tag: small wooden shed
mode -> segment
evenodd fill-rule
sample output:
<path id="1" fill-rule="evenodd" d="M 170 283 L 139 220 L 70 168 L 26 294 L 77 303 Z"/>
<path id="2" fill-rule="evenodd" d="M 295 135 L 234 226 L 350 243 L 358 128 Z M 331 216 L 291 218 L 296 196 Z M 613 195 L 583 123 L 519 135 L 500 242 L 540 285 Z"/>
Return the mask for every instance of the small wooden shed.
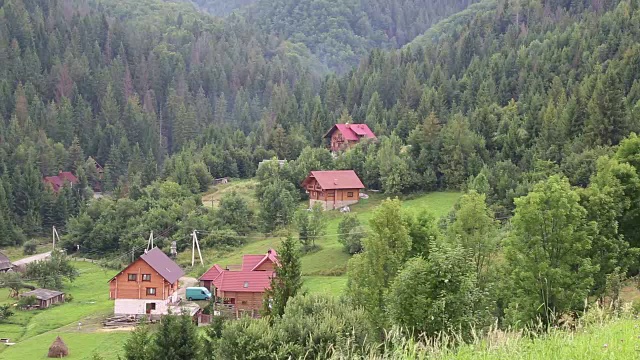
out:
<path id="1" fill-rule="evenodd" d="M 64 293 L 59 291 L 39 288 L 32 291 L 27 292 L 20 294 L 20 297 L 29 297 L 33 296 L 38 300 L 38 304 L 40 309 L 47 308 L 54 304 L 64 302 Z"/>
<path id="2" fill-rule="evenodd" d="M 69 355 L 69 350 L 68 348 L 62 339 L 58 336 L 57 336 L 55 340 L 52 344 L 49 349 L 48 356 L 50 358 L 60 358 L 65 357 Z"/>

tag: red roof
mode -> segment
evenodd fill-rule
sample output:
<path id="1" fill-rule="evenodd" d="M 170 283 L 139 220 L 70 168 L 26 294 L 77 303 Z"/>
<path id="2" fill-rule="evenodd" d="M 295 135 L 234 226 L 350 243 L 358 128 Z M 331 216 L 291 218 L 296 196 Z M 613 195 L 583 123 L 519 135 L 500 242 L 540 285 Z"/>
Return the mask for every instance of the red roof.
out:
<path id="1" fill-rule="evenodd" d="M 217 264 L 216 264 L 207 271 L 200 277 L 200 280 L 211 281 L 216 279 L 224 270 Z"/>
<path id="2" fill-rule="evenodd" d="M 279 264 L 279 262 L 277 258 L 277 254 L 275 250 L 271 249 L 267 252 L 267 254 L 263 256 L 261 260 L 250 270 L 254 271 L 263 264 L 267 261 L 269 261 L 275 264 Z"/>
<path id="3" fill-rule="evenodd" d="M 70 172 L 59 172 L 61 173 L 57 176 L 64 180 L 74 184 L 77 183 L 78 183 L 78 181 L 77 177 Z"/>
<path id="4" fill-rule="evenodd" d="M 271 279 L 275 273 L 271 271 L 260 271 L 256 269 L 268 260 L 276 264 L 278 263 L 276 250 L 270 249 L 266 255 L 244 255 L 241 270 L 229 270 L 230 266 L 225 269 L 216 264 L 201 276 L 199 280 L 204 281 L 212 281 L 216 288 L 221 291 L 230 292 L 264 292 L 264 290 L 269 288 Z"/>
<path id="5" fill-rule="evenodd" d="M 263 255 L 244 255 L 243 258 L 242 267 L 242 271 L 252 271 L 258 263 L 260 263 L 265 256 Z"/>
<path id="6" fill-rule="evenodd" d="M 56 176 L 49 176 L 44 178 L 44 182 L 51 184 L 52 188 L 53 188 L 54 192 L 58 192 L 61 187 L 67 182 L 73 184 L 77 184 L 79 179 L 70 172 L 61 172 Z"/>
<path id="7" fill-rule="evenodd" d="M 361 138 L 377 139 L 375 135 L 369 128 L 367 124 L 335 124 L 323 137 L 329 137 L 336 129 L 340 131 L 345 139 L 351 141 L 357 141 Z"/>
<path id="8" fill-rule="evenodd" d="M 364 189 L 365 187 L 357 175 L 354 170 L 336 170 L 332 171 L 311 171 L 308 177 L 303 181 L 302 185 L 305 186 L 311 179 L 315 178 L 323 190 L 342 189 Z"/>
<path id="9" fill-rule="evenodd" d="M 218 290 L 226 292 L 263 292 L 270 287 L 270 282 L 275 273 L 267 271 L 223 271 L 213 282 Z"/>

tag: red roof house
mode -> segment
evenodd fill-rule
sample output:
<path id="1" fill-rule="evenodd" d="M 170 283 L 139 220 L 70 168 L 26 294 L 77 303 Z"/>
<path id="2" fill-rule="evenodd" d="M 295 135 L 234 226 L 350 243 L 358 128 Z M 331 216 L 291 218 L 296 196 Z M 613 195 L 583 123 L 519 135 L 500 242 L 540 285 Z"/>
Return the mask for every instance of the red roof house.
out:
<path id="1" fill-rule="evenodd" d="M 344 150 L 349 148 L 360 142 L 363 139 L 376 139 L 375 135 L 366 124 L 335 124 L 324 136 L 324 138 L 330 138 L 330 149 L 335 152 Z"/>
<path id="2" fill-rule="evenodd" d="M 264 293 L 270 286 L 271 279 L 274 275 L 274 270 L 278 262 L 276 250 L 271 249 L 264 255 L 244 255 L 242 265 L 222 267 L 216 264 L 212 267 L 200 277 L 200 285 L 210 289 L 215 296 L 222 299 L 224 304 L 227 304 L 235 310 L 237 316 L 245 312 L 253 316 L 258 315 L 263 303 Z"/>
<path id="3" fill-rule="evenodd" d="M 337 170 L 335 171 L 311 171 L 307 178 L 301 183 L 309 195 L 311 208 L 316 203 L 320 203 L 325 210 L 335 209 L 357 203 L 359 199 L 360 190 L 366 188 L 353 170 Z"/>
<path id="4" fill-rule="evenodd" d="M 49 184 L 56 193 L 67 183 L 71 185 L 71 187 L 79 182 L 76 176 L 69 172 L 64 172 L 60 171 L 58 176 L 51 176 L 45 177 L 43 181 L 44 181 L 45 185 Z"/>

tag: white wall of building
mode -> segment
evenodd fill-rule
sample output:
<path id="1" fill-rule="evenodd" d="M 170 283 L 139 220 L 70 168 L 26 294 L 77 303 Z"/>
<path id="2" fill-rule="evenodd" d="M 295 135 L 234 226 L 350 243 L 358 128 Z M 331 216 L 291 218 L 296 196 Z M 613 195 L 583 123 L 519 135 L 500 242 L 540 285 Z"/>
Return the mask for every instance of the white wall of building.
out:
<path id="1" fill-rule="evenodd" d="M 116 299 L 114 306 L 114 314 L 119 315 L 137 315 L 146 314 L 146 303 L 156 303 L 156 309 L 151 311 L 151 314 L 161 314 L 159 315 L 167 314 L 168 306 L 168 301 L 166 300 L 133 299 Z"/>

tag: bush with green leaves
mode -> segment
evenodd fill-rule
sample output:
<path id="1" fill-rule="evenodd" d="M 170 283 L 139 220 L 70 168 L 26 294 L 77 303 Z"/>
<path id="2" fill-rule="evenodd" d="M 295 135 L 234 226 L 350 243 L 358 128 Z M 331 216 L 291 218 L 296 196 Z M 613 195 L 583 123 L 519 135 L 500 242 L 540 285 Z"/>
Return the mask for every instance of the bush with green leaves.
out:
<path id="1" fill-rule="evenodd" d="M 0 322 L 5 320 L 14 315 L 14 313 L 12 309 L 11 310 L 11 305 L 7 305 L 9 304 L 0 306 Z"/>
<path id="2" fill-rule="evenodd" d="M 34 296 L 22 296 L 17 303 L 18 307 L 24 309 L 35 305 L 38 304 L 38 299 Z"/>
<path id="3" fill-rule="evenodd" d="M 348 213 L 347 212 L 341 220 L 338 226 L 338 241 L 342 244 L 345 251 L 350 254 L 354 254 L 359 253 L 363 250 L 362 245 L 362 240 L 366 235 L 366 231 L 360 223 L 356 214 Z"/>
<path id="4" fill-rule="evenodd" d="M 34 262 L 27 264 L 26 273 L 26 277 L 35 281 L 39 287 L 59 290 L 64 287 L 64 279 L 72 283 L 78 275 L 78 271 L 66 255 L 58 251 L 54 251 L 49 259 Z"/>
<path id="5" fill-rule="evenodd" d="M 407 261 L 393 282 L 386 298 L 391 323 L 411 331 L 416 335 L 423 334 L 430 337 L 442 332 L 465 336 L 469 336 L 472 329 L 484 326 L 488 313 L 486 308 L 481 308 L 484 302 L 483 293 L 478 289 L 474 263 L 460 245 L 432 244 L 428 259 L 414 258 Z"/>
<path id="6" fill-rule="evenodd" d="M 38 243 L 34 240 L 30 240 L 26 242 L 25 242 L 23 246 L 23 254 L 26 255 L 32 255 L 36 253 Z"/>

